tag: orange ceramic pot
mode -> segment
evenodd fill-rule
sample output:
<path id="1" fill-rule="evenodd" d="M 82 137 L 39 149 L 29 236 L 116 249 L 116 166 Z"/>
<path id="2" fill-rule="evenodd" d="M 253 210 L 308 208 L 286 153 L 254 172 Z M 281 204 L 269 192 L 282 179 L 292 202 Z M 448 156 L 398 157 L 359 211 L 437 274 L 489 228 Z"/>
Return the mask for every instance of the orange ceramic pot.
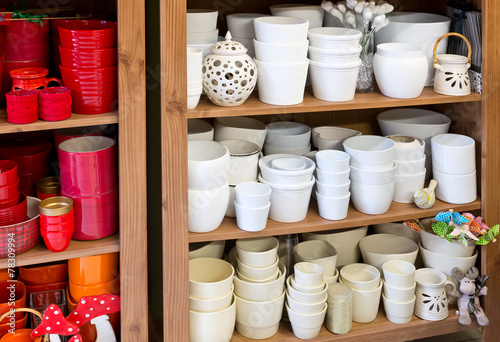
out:
<path id="1" fill-rule="evenodd" d="M 119 263 L 119 258 L 118 251 L 114 253 L 110 253 L 99 255 L 70 259 L 68 262 L 68 268 L 69 280 L 76 285 L 85 286 L 97 285 L 109 282 L 115 278 L 119 273 L 118 267 Z"/>
<path id="2" fill-rule="evenodd" d="M 120 280 L 118 275 L 117 277 L 108 282 L 101 284 L 96 285 L 82 286 L 75 284 L 71 281 L 69 281 L 69 285 L 70 295 L 73 301 L 78 302 L 83 296 L 92 296 L 104 294 L 120 295 Z"/>
<path id="3" fill-rule="evenodd" d="M 41 285 L 57 283 L 65 281 L 68 279 L 68 262 L 58 262 L 56 263 L 49 263 L 40 265 L 32 266 L 22 266 L 18 268 L 19 272 L 19 279 L 29 286 L 36 285 Z"/>
<path id="4" fill-rule="evenodd" d="M 25 311 L 20 313 L 24 315 L 20 320 L 16 320 L 14 323 L 14 330 L 16 333 L 21 330 L 29 330 L 30 333 L 32 329 L 23 329 L 26 327 L 28 315 Z M 4 341 L 4 337 L 8 335 L 14 335 L 11 333 L 9 333 L 9 330 L 13 328 L 7 323 L 3 323 L 5 324 L 0 324 L 0 337 L 2 337 L 0 341 Z M 7 339 L 9 341 L 24 341 L 24 339 L 15 339 L 11 340 Z M 7 317 L 4 321 L 9 319 Z"/>
<path id="5" fill-rule="evenodd" d="M 36 338 L 34 339 L 30 337 L 30 335 L 32 331 L 32 329 L 18 329 L 16 328 L 13 333 L 9 333 L 4 335 L 0 340 L 0 342 L 35 342 L 41 340 L 41 338 Z"/>
<path id="6" fill-rule="evenodd" d="M 15 309 L 20 308 L 26 308 L 26 289 L 25 284 L 21 281 L 5 281 L 0 283 L 0 316 L 10 311 L 11 308 Z M 25 314 L 24 312 L 18 312 L 14 314 L 16 320 L 21 320 Z M 6 318 L 1 321 L 1 323 L 6 323 L 10 320 Z M 13 298 L 14 305 L 9 305 Z"/>

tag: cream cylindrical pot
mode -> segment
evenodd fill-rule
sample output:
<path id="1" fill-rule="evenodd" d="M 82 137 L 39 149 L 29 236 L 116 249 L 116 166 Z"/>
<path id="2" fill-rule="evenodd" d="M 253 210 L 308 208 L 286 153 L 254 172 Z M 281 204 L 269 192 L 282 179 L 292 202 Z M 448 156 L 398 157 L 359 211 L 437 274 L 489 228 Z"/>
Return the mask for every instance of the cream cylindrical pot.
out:
<path id="1" fill-rule="evenodd" d="M 377 45 L 377 52 L 375 53 L 373 62 L 375 77 L 379 88 L 382 94 L 389 97 L 398 98 L 414 98 L 420 96 L 426 81 L 428 70 L 428 62 L 421 47 L 416 45 L 401 43 L 387 43 Z"/>

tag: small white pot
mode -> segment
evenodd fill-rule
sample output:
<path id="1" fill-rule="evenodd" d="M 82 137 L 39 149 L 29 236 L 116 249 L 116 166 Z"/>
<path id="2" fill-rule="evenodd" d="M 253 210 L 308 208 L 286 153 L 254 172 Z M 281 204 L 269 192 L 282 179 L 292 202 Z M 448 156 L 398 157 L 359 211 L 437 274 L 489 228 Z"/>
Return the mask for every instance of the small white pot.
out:
<path id="1" fill-rule="evenodd" d="M 477 197 L 477 186 L 476 171 L 470 174 L 458 175 L 445 174 L 433 169 L 433 177 L 438 183 L 438 184 L 435 190 L 436 198 L 445 202 L 453 204 L 466 204 L 475 201 Z"/>
<path id="2" fill-rule="evenodd" d="M 330 220 L 341 220 L 347 217 L 348 210 L 350 197 L 351 195 L 348 190 L 346 195 L 339 197 L 325 197 L 316 192 L 316 197 L 318 205 L 319 215 L 324 218 Z"/>
<path id="3" fill-rule="evenodd" d="M 265 144 L 276 148 L 289 149 L 298 149 L 303 148 L 309 145 L 311 134 L 311 130 L 309 126 L 297 122 L 289 121 L 276 121 L 266 125 L 267 128 L 267 132 Z"/>
<path id="4" fill-rule="evenodd" d="M 469 174 L 476 171 L 475 145 L 475 141 L 473 138 L 459 134 L 446 133 L 434 136 L 431 139 L 432 161 L 433 169 L 445 174 L 454 175 L 460 175 Z M 460 160 L 460 163 L 455 163 L 456 160 Z"/>
<path id="5" fill-rule="evenodd" d="M 362 135 L 360 131 L 345 128 L 341 127 L 327 126 L 321 126 L 319 127 L 315 127 L 312 131 L 312 138 L 314 146 L 320 150 L 338 150 L 343 151 L 343 141 L 354 136 Z"/>
<path id="6" fill-rule="evenodd" d="M 394 181 L 394 192 L 393 201 L 401 203 L 412 203 L 415 191 L 423 189 L 425 180 L 426 172 L 425 167 L 422 172 L 411 174 L 405 175 L 401 175 L 396 174 Z"/>
<path id="7" fill-rule="evenodd" d="M 314 97 L 326 101 L 348 101 L 353 99 L 355 92 L 359 69 L 361 61 L 359 58 L 353 62 L 341 64 L 332 64 L 322 63 L 310 60 L 310 74 L 313 92 Z"/>
<path id="8" fill-rule="evenodd" d="M 228 14 L 226 17 L 228 29 L 233 37 L 237 37 L 241 38 L 252 39 L 255 37 L 254 25 L 253 20 L 260 17 L 270 16 L 269 15 L 257 13 L 235 13 L 233 14 Z"/>
<path id="9" fill-rule="evenodd" d="M 234 203 L 236 215 L 236 220 L 238 228 L 246 231 L 255 232 L 263 230 L 266 227 L 271 204 L 269 201 L 266 206 L 259 208 L 254 208 L 242 207 L 236 202 Z"/>
<path id="10" fill-rule="evenodd" d="M 307 40 L 295 43 L 290 43 L 286 44 L 282 43 L 267 43 L 254 39 L 253 42 L 255 53 L 255 57 L 258 61 L 273 63 L 301 63 L 305 61 L 307 57 L 307 54 L 309 41 Z"/>
<path id="11" fill-rule="evenodd" d="M 317 168 L 323 171 L 331 173 L 347 171 L 349 168 L 350 155 L 344 151 L 332 150 L 324 150 L 316 152 L 316 158 Z"/>
<path id="12" fill-rule="evenodd" d="M 346 265 L 340 270 L 340 277 L 343 283 L 354 289 L 362 290 L 367 291 L 376 289 L 380 285 L 380 281 L 381 275 L 379 270 L 375 267 L 368 264 L 360 263 L 356 263 L 352 264 Z"/>
<path id="13" fill-rule="evenodd" d="M 246 182 L 238 184 L 235 188 L 235 194 L 236 202 L 241 206 L 249 208 L 261 208 L 267 206 L 270 200 L 271 190 L 269 186 L 262 183 L 254 182 Z"/>
<path id="14" fill-rule="evenodd" d="M 278 5 L 273 5 L 269 6 L 271 12 L 273 16 L 280 16 L 289 17 L 300 18 L 308 20 L 309 24 L 309 28 L 321 27 L 323 24 L 323 20 L 325 12 L 319 5 L 293 4 L 280 4 Z"/>
<path id="15" fill-rule="evenodd" d="M 237 239 L 236 243 L 237 255 L 240 260 L 247 265 L 253 267 L 267 267 L 272 265 L 275 263 L 279 244 L 277 239 L 273 237 L 260 237 L 256 238 Z"/>
<path id="16" fill-rule="evenodd" d="M 355 209 L 365 214 L 374 215 L 382 214 L 388 211 L 391 205 L 394 193 L 394 182 L 383 184 L 365 184 L 357 182 L 351 180 L 351 188 L 350 186 L 351 198 Z"/>
<path id="17" fill-rule="evenodd" d="M 324 321 L 326 314 L 327 305 L 325 303 L 322 310 L 316 313 L 309 314 L 296 312 L 290 308 L 289 303 L 285 304 L 287 310 L 288 316 L 295 336 L 301 339 L 313 339 L 318 336 Z"/>
<path id="18" fill-rule="evenodd" d="M 226 182 L 222 187 L 205 190 L 196 190 L 188 189 L 189 219 L 189 232 L 204 233 L 212 231 L 219 227 L 226 213 L 229 201 L 230 193 L 229 186 Z"/>
<path id="19" fill-rule="evenodd" d="M 317 178 L 319 182 L 323 184 L 332 186 L 337 185 L 342 185 L 348 183 L 349 179 L 350 171 L 349 169 L 343 172 L 331 173 L 323 171 L 317 168 L 316 171 Z"/>
<path id="20" fill-rule="evenodd" d="M 308 51 L 308 55 L 311 61 L 339 65 L 339 64 L 350 63 L 357 61 L 359 59 L 359 55 L 361 51 L 361 46 L 355 47 L 349 47 L 344 49 L 332 50 L 317 48 L 309 46 Z"/>
<path id="21" fill-rule="evenodd" d="M 349 193 L 350 184 L 350 180 L 348 180 L 345 184 L 337 185 L 330 185 L 324 184 L 318 181 L 316 183 L 317 195 L 319 195 L 323 197 L 334 199 L 342 198 L 348 195 Z"/>
<path id="22" fill-rule="evenodd" d="M 280 261 L 278 264 L 279 273 L 279 277 L 275 280 L 269 282 L 263 283 L 250 282 L 243 280 L 236 276 L 233 278 L 234 286 L 234 293 L 239 297 L 251 301 L 267 301 L 275 299 L 279 297 L 283 293 L 286 274 L 286 268 Z"/>
<path id="23" fill-rule="evenodd" d="M 397 324 L 402 324 L 410 322 L 412 318 L 415 304 L 415 294 L 410 301 L 402 302 L 398 302 L 388 299 L 383 293 L 382 295 L 385 313 L 388 320 Z"/>
<path id="24" fill-rule="evenodd" d="M 235 325 L 236 313 L 236 301 L 233 295 L 232 305 L 225 309 L 220 311 L 203 313 L 190 310 L 189 315 L 190 337 L 190 341 L 195 342 L 211 342 L 216 341 L 225 342 L 229 342 L 233 335 Z"/>
<path id="25" fill-rule="evenodd" d="M 277 16 L 271 16 L 267 17 L 260 17 L 254 19 L 255 38 L 259 41 L 268 43 L 287 44 L 291 44 L 303 42 L 307 39 L 309 24 L 307 20 L 303 19 Z"/>
<path id="26" fill-rule="evenodd" d="M 307 36 L 310 41 L 310 46 L 318 48 L 334 50 L 342 50 L 348 48 L 357 48 L 359 45 L 359 41 L 361 37 L 361 32 L 357 30 L 338 27 L 321 27 L 319 28 L 314 28 L 310 29 Z"/>

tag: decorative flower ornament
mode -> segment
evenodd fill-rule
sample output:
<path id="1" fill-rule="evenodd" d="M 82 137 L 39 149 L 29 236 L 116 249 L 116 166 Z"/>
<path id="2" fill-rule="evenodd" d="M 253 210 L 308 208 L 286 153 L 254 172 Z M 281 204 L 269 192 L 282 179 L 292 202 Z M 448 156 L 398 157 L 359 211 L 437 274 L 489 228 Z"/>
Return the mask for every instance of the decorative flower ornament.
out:
<path id="1" fill-rule="evenodd" d="M 487 225 L 482 222 L 482 218 L 481 216 L 475 217 L 470 213 L 462 213 L 462 215 L 470 221 L 466 224 L 469 226 L 470 230 L 479 234 L 483 234 L 488 230 L 490 229 Z"/>
<path id="2" fill-rule="evenodd" d="M 496 237 L 499 233 L 500 229 L 500 225 L 497 224 L 489 229 L 484 235 L 480 236 L 477 242 L 475 243 L 478 245 L 485 245 L 489 243 L 491 241 L 495 243 L 496 241 Z"/>

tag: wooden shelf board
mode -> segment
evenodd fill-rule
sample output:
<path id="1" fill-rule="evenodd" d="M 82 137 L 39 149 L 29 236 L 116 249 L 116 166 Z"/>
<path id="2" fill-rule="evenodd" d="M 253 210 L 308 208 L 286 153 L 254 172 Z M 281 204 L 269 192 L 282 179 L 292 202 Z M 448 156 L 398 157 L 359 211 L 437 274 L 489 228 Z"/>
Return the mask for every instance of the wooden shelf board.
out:
<path id="1" fill-rule="evenodd" d="M 89 126 L 94 125 L 118 123 L 119 118 L 118 115 L 118 110 L 107 113 L 101 114 L 85 115 L 72 113 L 71 117 L 65 120 L 57 121 L 48 121 L 38 120 L 32 123 L 26 124 L 14 124 L 7 122 L 7 116 L 4 108 L 0 108 L 0 134 L 11 133 L 27 132 L 43 130 Z"/>
<path id="2" fill-rule="evenodd" d="M 352 227 L 405 220 L 433 216 L 440 212 L 452 209 L 457 212 L 467 211 L 480 209 L 481 201 L 479 197 L 473 202 L 468 204 L 456 205 L 437 200 L 434 206 L 430 209 L 421 209 L 412 204 L 407 204 L 392 202 L 391 206 L 388 212 L 378 215 L 370 215 L 364 214 L 358 211 L 351 205 L 348 211 L 347 218 L 342 220 L 336 221 L 326 220 L 319 216 L 316 201 L 312 199 L 307 216 L 303 221 L 291 223 L 282 223 L 269 219 L 266 228 L 259 232 L 249 232 L 239 229 L 236 224 L 236 219 L 225 217 L 219 228 L 214 231 L 207 233 L 189 233 L 189 242 L 195 242 L 234 239 L 262 236 L 272 236 L 277 235 L 319 231 Z"/>
<path id="3" fill-rule="evenodd" d="M 25 253 L 15 256 L 15 266 L 22 266 L 57 261 L 80 257 L 116 252 L 120 251 L 120 239 L 118 233 L 109 237 L 98 240 L 88 241 L 80 241 L 72 240 L 69 246 L 65 251 L 56 253 L 48 250 L 42 242 L 33 249 Z M 0 269 L 7 268 L 9 258 L 0 259 Z"/>
<path id="4" fill-rule="evenodd" d="M 339 341 L 344 342 L 369 342 L 406 341 L 460 331 L 473 329 L 479 327 L 474 319 L 471 325 L 465 326 L 458 323 L 458 317 L 455 313 L 455 308 L 450 306 L 449 315 L 445 320 L 435 322 L 423 320 L 413 315 L 411 322 L 404 324 L 395 324 L 387 320 L 382 308 L 373 322 L 362 324 L 353 322 L 352 329 L 349 333 L 342 335 L 336 335 L 330 332 L 323 326 L 318 336 L 313 342 L 335 342 Z M 265 341 L 272 342 L 298 342 L 302 340 L 294 336 L 290 323 L 282 320 L 277 334 Z M 256 341 L 244 337 L 235 331 L 230 342 L 245 342 Z"/>
<path id="5" fill-rule="evenodd" d="M 204 118 L 234 116 L 277 114 L 315 112 L 377 108 L 385 108 L 405 106 L 413 106 L 435 104 L 466 102 L 481 101 L 481 95 L 474 92 L 466 96 L 450 96 L 438 94 L 433 91 L 432 87 L 425 87 L 422 93 L 418 98 L 410 99 L 399 99 L 386 97 L 377 91 L 368 93 L 356 93 L 354 100 L 343 102 L 332 102 L 319 100 L 313 97 L 311 88 L 306 88 L 305 94 L 303 102 L 297 105 L 283 106 L 271 105 L 261 102 L 258 98 L 258 94 L 255 92 L 247 99 L 243 105 L 234 107 L 223 107 L 212 104 L 206 96 L 202 97 L 197 107 L 187 111 L 187 118 Z"/>

